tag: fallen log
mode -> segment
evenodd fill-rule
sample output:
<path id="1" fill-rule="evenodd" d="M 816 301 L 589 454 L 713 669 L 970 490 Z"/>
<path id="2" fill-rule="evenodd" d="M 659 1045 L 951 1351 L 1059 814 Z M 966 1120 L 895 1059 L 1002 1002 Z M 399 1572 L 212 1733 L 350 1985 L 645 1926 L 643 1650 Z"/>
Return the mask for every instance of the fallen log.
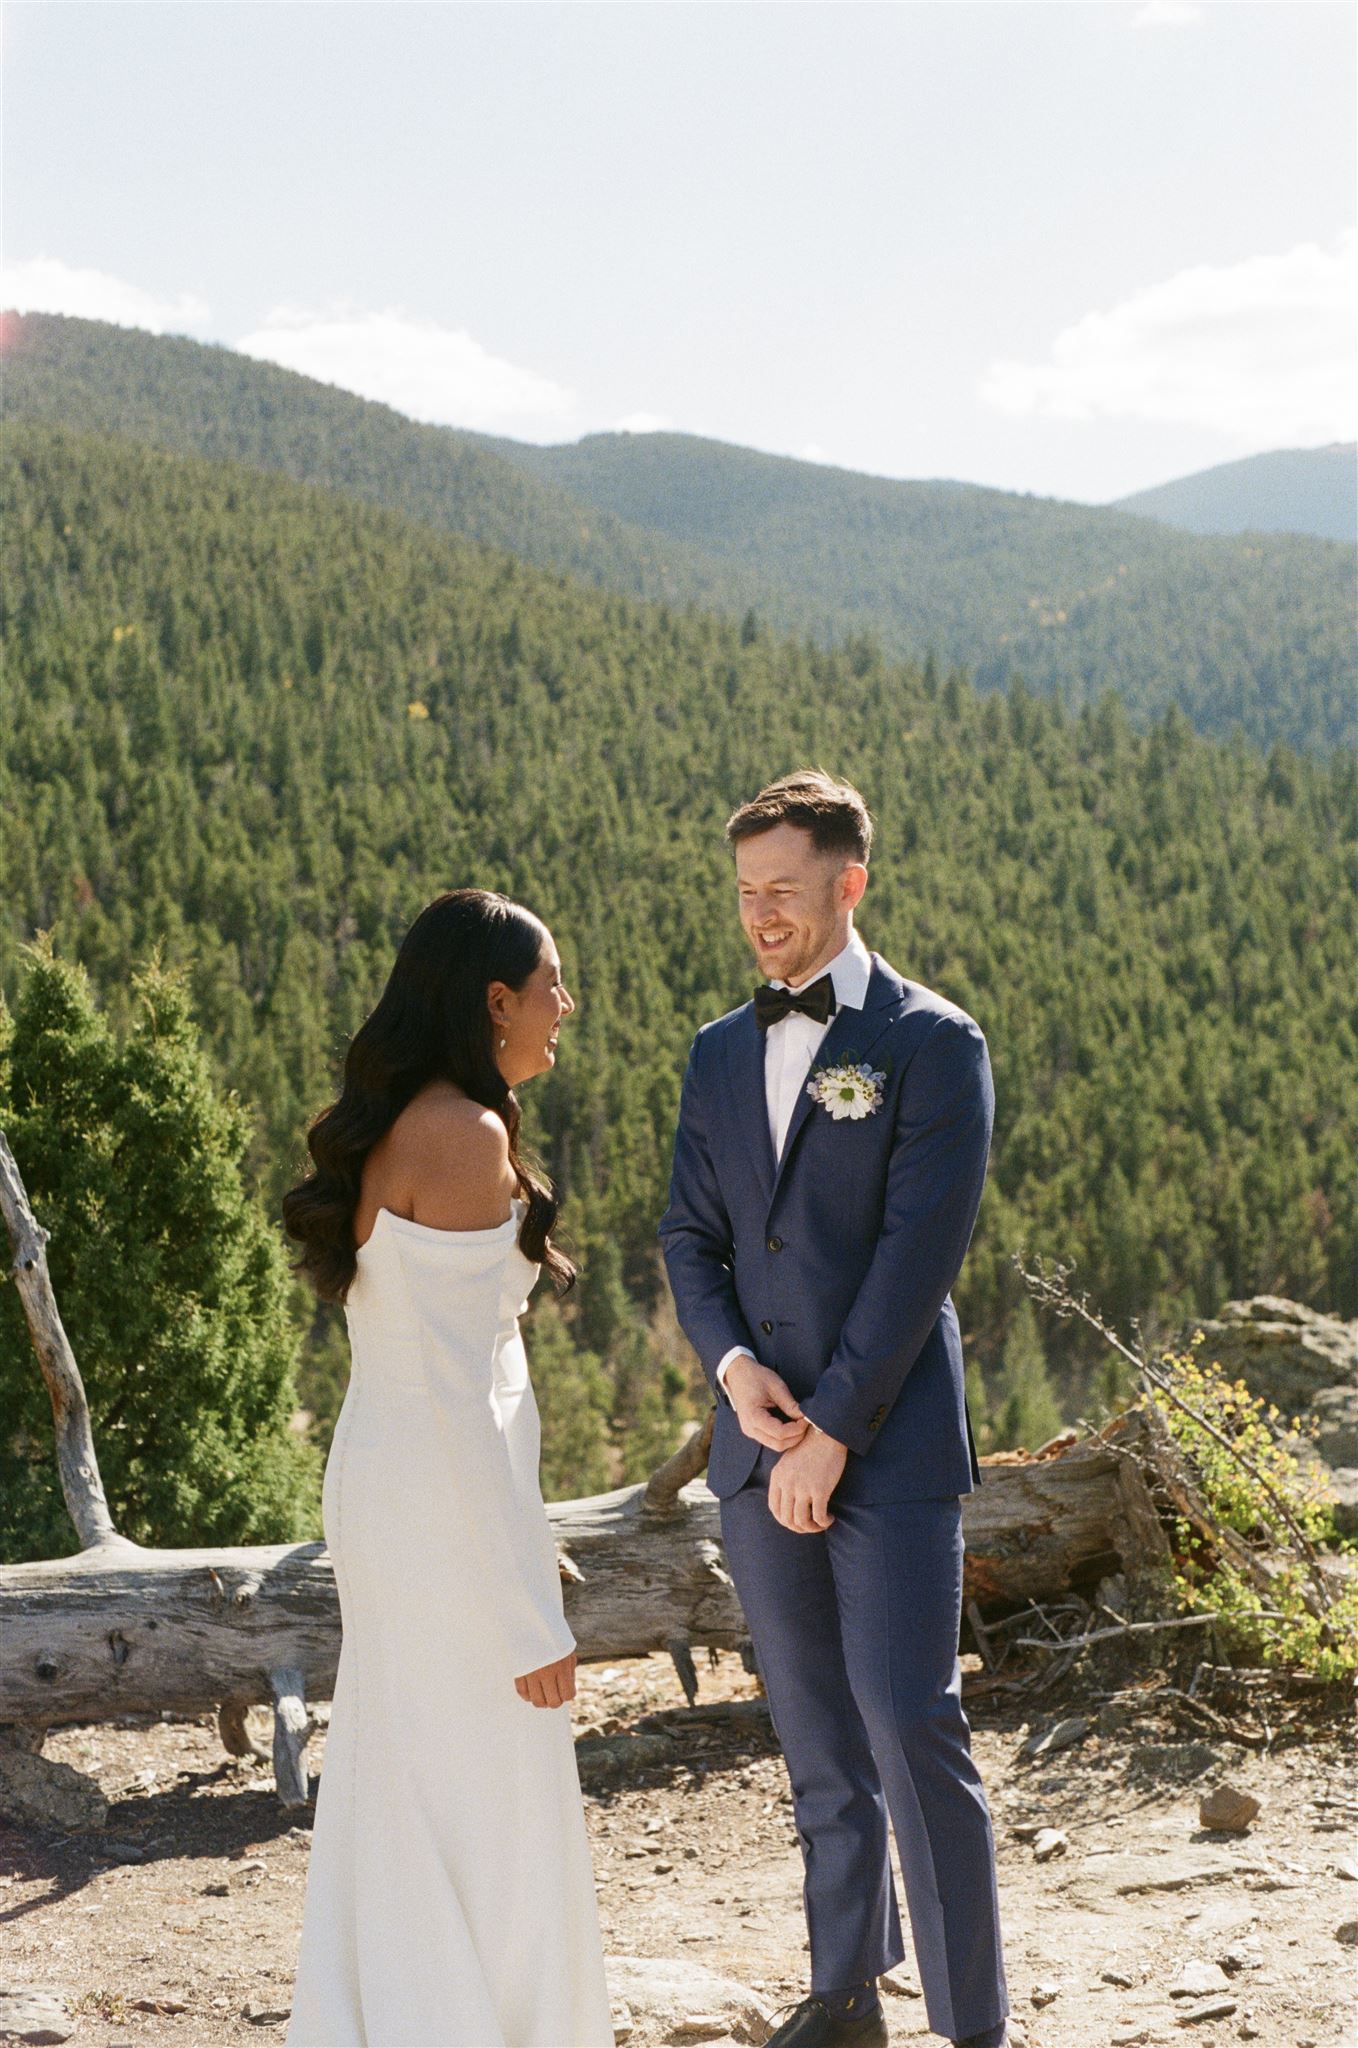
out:
<path id="1" fill-rule="evenodd" d="M 240 1754 L 243 1708 L 287 1701 L 295 1733 L 300 1700 L 331 1697 L 341 1641 L 338 1596 L 328 1554 L 321 1542 L 252 1548 L 176 1550 L 97 1545 L 68 1558 L 0 1567 L 0 1720 L 40 1727 L 143 1713 L 221 1711 L 227 1745 Z M 718 1503 L 700 1480 L 669 1488 L 651 1481 L 548 1507 L 562 1560 L 564 1605 L 583 1660 L 620 1659 L 667 1648 L 678 1659 L 697 1645 L 736 1649 L 749 1633 L 721 1553 Z M 1135 1459 L 1145 1424 L 1135 1410 L 1100 1433 L 1048 1457 L 983 1461 L 984 1484 L 964 1501 L 965 1593 L 982 1611 L 1049 1599 L 1118 1571 L 1138 1575 L 1168 1558 L 1168 1547 Z M 690 1465 L 698 1451 L 686 1445 L 680 1461 Z"/>

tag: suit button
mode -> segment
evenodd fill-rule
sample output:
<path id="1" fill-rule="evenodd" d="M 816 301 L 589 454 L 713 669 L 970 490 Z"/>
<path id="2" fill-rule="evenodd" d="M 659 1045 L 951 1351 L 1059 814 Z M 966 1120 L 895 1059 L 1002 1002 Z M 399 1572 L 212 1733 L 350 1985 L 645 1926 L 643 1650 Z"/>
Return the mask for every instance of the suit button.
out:
<path id="1" fill-rule="evenodd" d="M 770 1252 L 775 1253 L 779 1252 L 783 1247 L 783 1242 L 781 1237 L 774 1235 L 767 1238 L 767 1248 Z"/>
<path id="2" fill-rule="evenodd" d="M 774 1326 L 770 1320 L 765 1320 L 760 1323 L 761 1332 L 766 1335 L 772 1334 Z"/>
<path id="3" fill-rule="evenodd" d="M 880 1427 L 885 1418 L 887 1412 L 884 1406 L 880 1406 L 869 1419 L 867 1427 L 874 1431 Z"/>

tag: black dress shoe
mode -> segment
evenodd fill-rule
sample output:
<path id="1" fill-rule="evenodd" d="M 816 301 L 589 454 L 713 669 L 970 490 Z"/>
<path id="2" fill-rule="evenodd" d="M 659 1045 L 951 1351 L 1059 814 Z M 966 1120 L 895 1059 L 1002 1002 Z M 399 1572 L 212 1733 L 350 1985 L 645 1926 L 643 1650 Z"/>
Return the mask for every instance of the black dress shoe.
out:
<path id="1" fill-rule="evenodd" d="M 880 2004 L 870 2015 L 858 2020 L 836 2020 L 822 2001 L 814 1994 L 804 1999 L 768 2039 L 764 2048 L 888 2048 L 888 2032 Z"/>

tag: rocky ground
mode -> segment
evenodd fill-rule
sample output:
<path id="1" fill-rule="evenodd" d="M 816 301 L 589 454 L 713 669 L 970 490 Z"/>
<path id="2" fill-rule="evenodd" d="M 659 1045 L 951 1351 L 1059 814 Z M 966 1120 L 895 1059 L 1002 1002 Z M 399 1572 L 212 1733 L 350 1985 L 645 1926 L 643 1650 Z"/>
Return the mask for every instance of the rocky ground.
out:
<path id="1" fill-rule="evenodd" d="M 1259 1689 L 1206 1707 L 1174 1697 L 1168 1673 L 1141 1670 L 1110 1697 L 1107 1682 L 1019 1703 L 969 1672 L 968 1711 L 995 1818 L 1016 2033 L 1029 2048 L 1118 2048 L 1135 2043 L 1256 2041 L 1280 2048 L 1332 2048 L 1358 2039 L 1358 1872 L 1353 1843 L 1358 1807 L 1351 1720 Z M 0 2039 L 73 2043 L 73 2048 L 205 2048 L 283 2038 L 305 1884 L 310 1810 L 283 1811 L 264 1767 L 226 1760 L 210 1722 L 70 1729 L 50 1738 L 46 1751 L 96 1775 L 112 1803 L 104 1829 L 77 1835 L 0 1830 Z M 584 1670 L 575 1716 L 620 2040 L 636 2048 L 672 2041 L 763 2040 L 769 2013 L 803 1993 L 807 1962 L 800 1906 L 801 1870 L 782 1765 L 753 1683 L 733 1655 L 702 1668 L 699 1706 L 688 1710 L 668 1659 Z M 931 2040 L 911 1963 L 886 1988 L 892 2043 Z M 1200 1799 L 1226 1784 L 1259 1801 L 1258 1817 L 1232 1833 L 1202 1827 Z M 320 1735 L 309 1753 L 313 1771 L 324 1764 Z"/>

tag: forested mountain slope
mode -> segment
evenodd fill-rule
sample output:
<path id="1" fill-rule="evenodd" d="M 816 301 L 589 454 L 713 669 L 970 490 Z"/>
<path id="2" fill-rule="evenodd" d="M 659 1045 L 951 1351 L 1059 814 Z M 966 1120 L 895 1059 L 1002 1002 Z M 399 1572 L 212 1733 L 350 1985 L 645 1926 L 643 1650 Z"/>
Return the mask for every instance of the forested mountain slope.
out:
<path id="1" fill-rule="evenodd" d="M 305 1119 L 330 1096 L 338 1052 L 376 996 L 402 930 L 429 895 L 468 881 L 510 889 L 548 919 L 580 1002 L 553 1074 L 524 1092 L 530 1120 L 568 1196 L 567 1219 L 588 1268 L 569 1327 L 574 1342 L 637 1373 L 636 1319 L 650 1295 L 678 1084 L 692 1031 L 752 987 L 720 827 L 733 804 L 790 764 L 817 760 L 859 781 L 880 823 L 862 926 L 871 945 L 978 1017 L 992 1045 L 999 1103 L 992 1173 L 958 1303 L 975 1358 L 992 1378 L 1017 1369 L 1015 1247 L 1075 1256 L 1081 1282 L 1114 1316 L 1141 1315 L 1152 1332 L 1230 1296 L 1272 1290 L 1352 1315 L 1358 1308 L 1358 1034 L 1358 763 L 1202 740 L 1177 712 L 1142 735 L 1112 698 L 1073 717 L 1025 689 L 980 697 L 955 673 L 889 663 L 863 642 L 832 652 L 597 592 L 386 513 L 255 471 L 12 422 L 3 440 L 1 803 L 5 816 L 0 982 L 13 992 L 25 936 L 55 923 L 59 950 L 83 959 L 109 1004 L 126 1005 L 130 968 L 156 945 L 185 963 L 216 1061 L 258 1114 L 257 1172 L 272 1202 L 297 1168 Z M 1089 1360 L 1061 1330 L 1043 1334 L 1078 1400 Z"/>
<path id="2" fill-rule="evenodd" d="M 7 413 L 268 468 L 375 502 L 627 594 L 660 597 L 743 615 L 832 644 L 869 633 L 892 655 L 967 664 L 981 687 L 1000 687 L 1015 673 L 1075 709 L 1116 687 L 1139 723 L 1177 702 L 1198 728 L 1319 750 L 1354 737 L 1353 550 L 1294 536 L 1201 539 L 1125 513 L 950 484 L 889 482 L 681 435 L 596 436 L 570 447 L 542 449 L 417 425 L 386 408 L 223 349 L 49 315 L 6 316 L 4 401 Z"/>
<path id="3" fill-rule="evenodd" d="M 1119 509 L 1159 519 L 1170 525 L 1199 533 L 1293 532 L 1353 543 L 1358 536 L 1358 452 L 1352 441 L 1313 448 L 1269 451 L 1213 467 L 1116 500 Z"/>
<path id="4" fill-rule="evenodd" d="M 1318 747 L 1355 739 L 1354 552 L 1339 545 L 1295 535 L 1200 538 L 1118 511 L 946 482 L 903 482 L 876 478 L 678 434 L 597 435 L 565 447 L 535 448 L 501 441 L 492 444 L 525 470 L 608 512 L 765 579 L 769 618 L 829 640 L 869 629 L 891 654 L 917 655 L 931 645 L 944 660 L 965 662 L 982 688 L 1000 686 L 1015 672 L 1076 708 L 1114 687 L 1135 716 L 1155 715 L 1176 702 L 1202 731 L 1227 733 L 1238 724 L 1252 739 Z"/>
<path id="5" fill-rule="evenodd" d="M 0 350 L 6 416 L 110 434 L 175 451 L 241 462 L 370 501 L 529 560 L 635 594 L 735 604 L 740 590 L 701 557 L 652 533 L 640 533 L 505 460 L 489 440 L 418 423 L 388 407 L 219 346 L 55 315 L 6 313 Z"/>

